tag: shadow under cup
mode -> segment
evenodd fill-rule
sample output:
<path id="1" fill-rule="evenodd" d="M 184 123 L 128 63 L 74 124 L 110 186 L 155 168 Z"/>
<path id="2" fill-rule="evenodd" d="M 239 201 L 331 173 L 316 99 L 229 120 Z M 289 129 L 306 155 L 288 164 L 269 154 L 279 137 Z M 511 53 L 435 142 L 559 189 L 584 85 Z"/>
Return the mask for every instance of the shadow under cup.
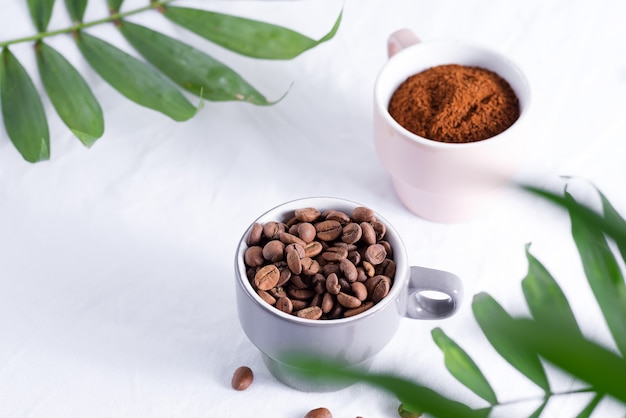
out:
<path id="1" fill-rule="evenodd" d="M 409 266 L 406 250 L 397 231 L 377 213 L 376 218 L 385 224 L 387 230 L 386 239 L 392 247 L 396 270 L 393 284 L 388 295 L 371 308 L 353 317 L 327 320 L 309 320 L 285 313 L 261 299 L 247 279 L 246 267 L 243 261 L 246 248 L 246 239 L 253 225 L 244 234 L 237 249 L 235 262 L 237 307 L 240 323 L 249 340 L 259 349 L 266 366 L 273 375 L 284 384 L 303 391 L 327 391 L 338 390 L 352 383 L 320 381 L 302 377 L 298 370 L 284 361 L 284 357 L 293 354 L 304 354 L 340 362 L 349 367 L 369 368 L 373 357 L 389 343 L 395 334 L 403 317 L 409 317 L 427 319 L 442 318 L 452 315 L 457 309 L 462 297 L 462 286 L 458 278 L 450 273 Z M 333 209 L 350 214 L 359 204 L 341 199 L 320 197 L 302 199 L 286 203 L 267 212 L 254 222 L 263 224 L 269 221 L 287 221 L 296 209 L 312 207 L 322 211 Z M 419 269 L 421 273 L 434 272 L 435 281 L 430 286 L 427 277 L 416 279 L 422 286 L 411 286 L 409 282 L 413 269 Z M 421 296 L 423 290 L 434 290 L 450 296 L 446 299 L 436 300 L 427 299 L 426 304 Z"/>
<path id="2" fill-rule="evenodd" d="M 523 162 L 528 140 L 525 129 L 530 100 L 530 89 L 526 78 L 516 65 L 504 56 L 485 48 L 457 41 L 431 41 L 408 46 L 392 56 L 382 68 L 376 80 L 374 91 L 374 134 L 375 148 L 380 161 L 390 175 L 397 194 L 404 205 L 415 214 L 426 219 L 439 222 L 456 222 L 469 220 L 485 211 L 495 198 L 508 184 Z M 409 77 L 432 67 L 446 64 L 455 64 L 481 67 L 496 73 L 508 82 L 518 97 L 520 109 L 520 117 L 511 127 L 496 136 L 480 141 L 464 143 L 446 143 L 428 139 L 410 132 L 393 119 L 388 111 L 388 105 L 391 97 L 400 84 Z"/>

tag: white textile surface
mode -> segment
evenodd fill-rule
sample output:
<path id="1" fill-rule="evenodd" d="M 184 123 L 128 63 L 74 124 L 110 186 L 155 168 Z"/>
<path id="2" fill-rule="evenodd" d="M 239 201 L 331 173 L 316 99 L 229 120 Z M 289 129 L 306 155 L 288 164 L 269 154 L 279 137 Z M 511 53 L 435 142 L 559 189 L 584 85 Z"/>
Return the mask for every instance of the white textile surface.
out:
<path id="1" fill-rule="evenodd" d="M 566 213 L 537 198 L 511 188 L 482 216 L 466 223 L 440 224 L 420 219 L 401 206 L 373 149 L 372 94 L 375 77 L 386 60 L 386 37 L 397 28 L 411 28 L 423 40 L 458 38 L 503 52 L 519 64 L 528 77 L 533 92 L 528 158 L 516 179 L 562 191 L 562 175 L 577 176 L 570 189 L 583 199 L 598 203 L 589 181 L 601 189 L 621 213 L 626 213 L 626 53 L 626 2 L 613 0 L 465 0 L 384 0 L 217 1 L 187 0 L 177 4 L 240 15 L 283 25 L 316 39 L 328 32 L 342 9 L 342 26 L 332 40 L 289 61 L 255 60 L 230 53 L 168 22 L 154 11 L 131 19 L 181 38 L 227 63 L 272 100 L 289 93 L 275 106 L 207 102 L 194 118 L 182 124 L 126 100 L 90 69 L 67 34 L 49 39 L 86 78 L 104 109 L 106 133 L 90 150 L 82 146 L 56 115 L 47 97 L 43 99 L 51 130 L 51 161 L 31 164 L 24 161 L 0 126 L 0 417 L 303 417 L 308 410 L 324 405 L 337 417 L 394 417 L 399 403 L 392 395 L 362 384 L 332 393 L 302 393 L 275 381 L 239 325 L 235 302 L 233 261 L 236 245 L 247 226 L 263 212 L 283 202 L 306 196 L 335 196 L 357 201 L 380 212 L 401 232 L 412 264 L 453 271 L 463 279 L 466 297 L 459 313 L 450 319 L 429 322 L 404 319 L 393 341 L 375 358 L 372 371 L 394 373 L 425 384 L 475 407 L 487 405 L 449 375 L 429 331 L 439 326 L 473 356 L 504 402 L 519 400 L 492 416 L 527 417 L 541 402 L 541 391 L 497 356 L 480 331 L 471 312 L 472 294 L 487 291 L 514 315 L 527 312 L 520 284 L 527 268 L 524 244 L 547 266 L 563 288 L 586 335 L 610 345 L 610 337 L 584 277 Z M 3 0 L 0 10 L 0 42 L 33 34 L 26 0 Z M 590 394 L 554 397 L 544 412 L 545 417 L 574 417 L 590 399 Z M 256 377 L 250 389 L 238 393 L 229 386 L 233 371 L 240 365 L 250 365 Z M 31 43 L 10 46 L 41 90 Z M 132 53 L 112 24 L 87 30 Z M 568 391 L 580 385 L 550 366 L 546 367 L 556 392 Z M 609 400 L 602 403 L 593 417 L 623 417 L 625 409 Z M 50 30 L 68 26 L 64 2 L 56 1 Z M 85 21 L 106 17 L 105 0 L 90 0 Z M 124 10 L 144 6 L 147 0 L 127 0 Z"/>

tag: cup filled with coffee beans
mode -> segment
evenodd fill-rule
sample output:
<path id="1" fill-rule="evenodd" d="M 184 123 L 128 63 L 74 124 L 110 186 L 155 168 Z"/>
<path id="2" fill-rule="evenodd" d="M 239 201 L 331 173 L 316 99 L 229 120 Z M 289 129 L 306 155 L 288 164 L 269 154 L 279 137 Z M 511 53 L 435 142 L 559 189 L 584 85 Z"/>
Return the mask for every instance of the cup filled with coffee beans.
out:
<path id="1" fill-rule="evenodd" d="M 379 214 L 369 208 L 348 200 L 328 197 L 316 197 L 296 200 L 282 204 L 268 211 L 252 223 L 243 235 L 237 248 L 235 261 L 237 306 L 240 323 L 249 340 L 260 350 L 264 362 L 272 374 L 282 382 L 297 389 L 308 391 L 326 391 L 338 389 L 346 385 L 315 382 L 300 378 L 297 370 L 285 360 L 286 356 L 297 354 L 318 356 L 345 363 L 347 367 L 368 368 L 373 358 L 394 336 L 402 318 L 423 319 L 443 319 L 455 313 L 462 301 L 463 287 L 459 277 L 449 272 L 410 265 L 405 247 L 397 230 Z"/>
<path id="2" fill-rule="evenodd" d="M 409 210 L 426 219 L 439 222 L 456 222 L 469 220 L 486 211 L 511 180 L 523 161 L 523 156 L 529 139 L 525 129 L 530 100 L 530 89 L 525 76 L 512 61 L 500 54 L 480 46 L 454 40 L 420 42 L 412 31 L 404 29 L 394 33 L 389 37 L 388 48 L 389 59 L 378 74 L 374 89 L 374 139 L 377 156 L 390 175 L 397 196 Z"/>

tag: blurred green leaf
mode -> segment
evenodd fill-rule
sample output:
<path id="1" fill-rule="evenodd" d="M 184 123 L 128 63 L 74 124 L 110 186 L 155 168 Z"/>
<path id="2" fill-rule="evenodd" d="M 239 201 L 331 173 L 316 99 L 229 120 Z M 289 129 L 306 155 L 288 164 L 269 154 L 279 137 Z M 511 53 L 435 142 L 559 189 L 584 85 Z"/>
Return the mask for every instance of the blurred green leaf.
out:
<path id="1" fill-rule="evenodd" d="M 213 42 L 237 53 L 251 57 L 269 59 L 291 59 L 312 48 L 333 38 L 338 29 L 341 21 L 342 13 L 340 13 L 331 31 L 317 41 L 303 35 L 290 29 L 267 23 L 245 18 L 208 11 L 189 8 L 167 6 L 163 13 L 168 19 Z"/>
<path id="2" fill-rule="evenodd" d="M 608 327 L 618 348 L 622 355 L 626 355 L 626 287 L 620 267 L 602 231 L 592 226 L 583 218 L 571 215 L 571 222 L 572 234 L 582 261 L 584 270 L 589 284 L 604 316 Z M 565 198 L 576 204 L 575 199 L 566 191 Z"/>
<path id="3" fill-rule="evenodd" d="M 604 218 L 609 225 L 613 225 L 619 230 L 626 230 L 626 220 L 620 215 L 607 198 L 600 190 L 596 188 L 601 198 L 604 216 Z M 622 259 L 626 261 L 626 241 L 617 241 L 616 243 L 620 252 Z"/>
<path id="4" fill-rule="evenodd" d="M 110 12 L 115 13 L 119 12 L 119 11 L 124 0 L 107 0 L 107 4 Z"/>
<path id="5" fill-rule="evenodd" d="M 405 409 L 412 411 L 422 411 L 437 417 L 469 417 L 487 417 L 488 411 L 476 411 L 463 404 L 445 397 L 431 389 L 402 378 L 387 374 L 374 374 L 352 368 L 345 367 L 345 364 L 333 361 L 321 359 L 303 355 L 294 354 L 289 356 L 285 356 L 282 360 L 301 371 L 302 376 L 317 379 L 327 379 L 346 382 L 364 382 L 394 394 L 400 401 Z"/>
<path id="6" fill-rule="evenodd" d="M 88 0 L 65 0 L 66 7 L 70 16 L 71 20 L 75 23 L 82 23 Z"/>
<path id="7" fill-rule="evenodd" d="M 591 400 L 587 406 L 581 411 L 582 412 L 575 417 L 577 418 L 589 418 L 601 400 L 602 400 L 603 396 L 602 394 L 596 394 Z"/>
<path id="8" fill-rule="evenodd" d="M 122 51 L 108 43 L 83 32 L 77 38 L 77 43 L 84 57 L 99 75 L 122 94 L 131 100 L 141 105 L 160 112 L 177 121 L 187 120 L 195 115 L 196 109 L 177 88 L 175 84 L 155 70 L 154 68 Z"/>
<path id="9" fill-rule="evenodd" d="M 522 288 L 531 313 L 536 320 L 556 320 L 580 332 L 577 322 L 566 297 L 557 283 L 548 271 L 529 251 L 530 244 L 527 244 L 525 249 L 528 262 L 528 272 L 526 276 L 522 281 Z"/>
<path id="10" fill-rule="evenodd" d="M 617 245 L 621 247 L 626 245 L 626 225 L 622 223 L 616 223 L 606 219 L 606 217 L 579 203 L 572 199 L 567 199 L 561 195 L 532 186 L 524 185 L 520 186 L 527 191 L 543 198 L 568 210 L 571 217 L 580 218 L 588 227 L 602 231 L 615 240 Z"/>
<path id="11" fill-rule="evenodd" d="M 59 116 L 85 146 L 90 147 L 104 133 L 104 122 L 101 108 L 88 85 L 71 64 L 56 50 L 41 41 L 36 48 L 37 63 L 41 79 L 48 95 Z"/>
<path id="12" fill-rule="evenodd" d="M 547 405 L 548 401 L 549 401 L 550 397 L 547 396 L 543 401 L 541 404 L 528 418 L 539 418 L 543 411 Z"/>
<path id="13" fill-rule="evenodd" d="M 495 350 L 507 361 L 519 371 L 540 387 L 548 394 L 550 391 L 550 386 L 543 367 L 539 358 L 536 353 L 516 344 L 512 343 L 509 339 L 503 337 L 499 332 L 500 324 L 512 323 L 513 319 L 491 296 L 485 293 L 479 293 L 474 296 L 472 307 L 474 315 L 483 332 Z"/>
<path id="14" fill-rule="evenodd" d="M 124 20 L 120 26 L 121 32 L 129 42 L 144 58 L 172 80 L 187 90 L 205 99 L 217 101 L 232 100 L 245 101 L 259 105 L 266 105 L 270 104 L 267 99 L 236 73 L 225 65 L 202 52 L 182 42 L 142 26 Z"/>
<path id="15" fill-rule="evenodd" d="M 49 131 L 45 113 L 40 97 L 30 77 L 24 68 L 7 47 L 5 46 L 0 57 L 0 95 L 3 119 L 6 131 L 11 140 L 24 159 L 30 162 L 35 162 L 49 159 L 50 153 Z"/>
<path id="16" fill-rule="evenodd" d="M 622 402 L 626 402 L 626 385 L 624 385 L 624 376 L 626 376 L 626 360 L 608 349 L 580 335 L 577 331 L 555 321 L 539 321 L 527 319 L 515 319 L 511 321 L 493 321 L 493 329 L 511 344 L 517 345 L 540 355 L 548 361 L 573 376 L 592 385 L 597 392 L 611 395 Z"/>
<path id="17" fill-rule="evenodd" d="M 28 0 L 28 5 L 31 17 L 34 24 L 36 28 L 39 32 L 45 32 L 49 23 L 54 5 L 56 0 Z"/>
<path id="18" fill-rule="evenodd" d="M 431 332 L 433 339 L 444 354 L 445 364 L 450 373 L 460 382 L 479 396 L 488 402 L 493 405 L 498 403 L 497 397 L 489 383 L 481 371 L 476 364 L 468 354 L 439 328 L 435 328 Z"/>

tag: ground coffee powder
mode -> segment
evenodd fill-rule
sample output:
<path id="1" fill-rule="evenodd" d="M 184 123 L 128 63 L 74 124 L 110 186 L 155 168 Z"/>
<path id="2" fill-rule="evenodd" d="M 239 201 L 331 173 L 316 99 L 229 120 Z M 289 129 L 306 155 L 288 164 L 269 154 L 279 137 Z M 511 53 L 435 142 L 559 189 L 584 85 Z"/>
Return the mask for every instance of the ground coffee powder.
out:
<path id="1" fill-rule="evenodd" d="M 442 142 L 458 143 L 479 141 L 495 136 L 510 127 L 519 117 L 520 112 L 518 99 L 508 82 L 494 72 L 478 67 L 472 67 L 453 64 L 436 66 L 410 77 L 399 86 L 392 96 L 388 108 L 389 113 L 401 125 L 408 130 L 422 137 Z"/>

